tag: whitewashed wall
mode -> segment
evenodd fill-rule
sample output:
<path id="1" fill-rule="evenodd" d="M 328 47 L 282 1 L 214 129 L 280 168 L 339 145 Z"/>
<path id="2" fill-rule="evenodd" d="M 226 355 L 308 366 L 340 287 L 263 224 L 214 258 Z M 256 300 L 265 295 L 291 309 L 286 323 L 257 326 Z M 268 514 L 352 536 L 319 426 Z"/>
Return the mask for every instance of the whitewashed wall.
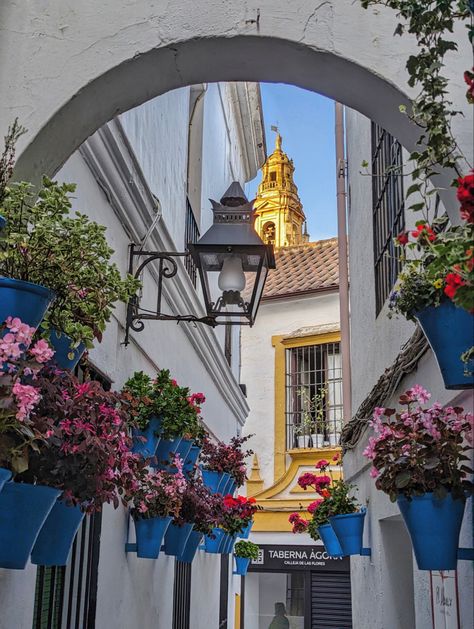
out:
<path id="1" fill-rule="evenodd" d="M 185 215 L 189 102 L 189 88 L 183 88 L 150 102 L 120 117 L 125 136 L 120 135 L 120 127 L 112 122 L 105 130 L 120 146 L 131 170 L 117 173 L 106 156 L 113 143 L 106 144 L 100 131 L 88 141 L 88 151 L 75 152 L 58 174 L 58 179 L 78 183 L 72 209 L 80 210 L 107 227 L 107 239 L 115 251 L 114 260 L 124 274 L 128 266 L 128 244 L 144 235 L 153 217 L 153 207 L 144 207 L 151 192 L 160 199 L 163 215 L 149 242 L 150 249 L 164 244 L 167 250 L 183 250 Z M 239 355 L 238 332 L 234 346 L 233 372 L 224 359 L 220 330 L 217 335 L 212 329 L 172 322 L 148 322 L 143 333 L 134 333 L 128 349 L 123 346 L 125 307 L 119 304 L 107 328 L 102 342 L 90 352 L 90 362 L 111 379 L 117 390 L 136 369 L 153 374 L 157 368 L 168 368 L 180 384 L 205 393 L 207 400 L 203 410 L 204 420 L 214 435 L 227 440 L 239 431 L 249 408 L 238 386 Z M 123 551 L 127 536 L 127 514 L 122 507 L 116 510 L 106 506 L 103 515 L 98 582 L 96 627 L 102 629 L 129 629 L 133 627 L 168 629 L 172 626 L 174 559 L 163 555 L 156 561 L 146 561 Z M 235 176 L 244 185 L 246 150 L 237 132 L 236 112 L 227 87 L 214 85 L 208 90 L 205 103 L 203 173 L 202 187 L 204 195 L 220 198 Z M 0 629 L 32 629 L 36 566 L 29 565 L 25 571 L 0 570 Z M 220 556 L 199 552 L 193 564 L 191 600 L 191 629 L 206 629 L 218 626 L 220 570 Z M 166 307 L 170 309 L 178 298 L 187 299 L 191 307 L 198 298 L 185 272 L 181 268 L 178 295 L 167 293 Z M 240 587 L 240 579 L 233 578 L 230 569 L 229 617 L 234 618 L 233 600 Z M 209 202 L 203 201 L 201 234 L 213 222 Z M 151 272 L 144 277 L 144 293 L 157 294 Z M 98 171 L 106 188 L 99 186 L 88 161 L 93 158 L 99 160 Z M 133 168 L 135 157 L 147 183 Z M 134 191 L 138 194 L 136 207 L 131 201 Z M 119 186 L 121 175 L 125 180 L 123 191 Z M 129 541 L 135 541 L 132 524 Z"/>
<path id="2" fill-rule="evenodd" d="M 360 502 L 369 506 L 365 530 L 365 546 L 372 547 L 372 558 L 355 556 L 351 559 L 352 597 L 354 626 L 366 629 L 432 629 L 429 574 L 418 570 L 412 557 L 410 544 L 397 505 L 390 502 L 388 496 L 375 489 L 374 480 L 369 477 L 370 466 L 362 454 L 371 432 L 367 431 L 356 448 L 344 455 L 344 468 L 346 479 L 357 485 Z M 346 117 L 349 199 L 350 300 L 351 313 L 352 413 L 356 411 L 385 369 L 390 366 L 415 329 L 414 324 L 402 318 L 387 318 L 387 303 L 379 314 L 375 317 L 375 298 L 371 177 L 361 173 L 363 160 L 371 161 L 370 121 L 356 112 L 346 109 Z M 399 394 L 417 382 L 432 392 L 432 399 L 447 404 L 455 399 L 467 409 L 474 408 L 472 393 L 466 393 L 459 397 L 459 392 L 445 390 L 433 353 L 429 350 L 420 361 L 416 371 L 403 379 L 388 406 L 395 406 Z M 461 628 L 468 629 L 473 625 L 472 604 L 473 572 L 469 562 L 461 560 L 458 564 L 459 596 L 461 608 Z M 472 547 L 472 511 L 468 502 L 462 533 L 461 546 Z M 406 212 L 406 227 L 411 228 L 419 217 L 412 212 Z"/>
<path id="3" fill-rule="evenodd" d="M 297 298 L 272 300 L 265 301 L 261 304 L 255 325 L 251 328 L 243 328 L 241 333 L 242 345 L 242 363 L 241 380 L 247 387 L 247 400 L 250 406 L 250 411 L 244 430 L 246 434 L 255 434 L 249 442 L 251 448 L 257 453 L 260 466 L 260 472 L 266 487 L 270 486 L 274 480 L 274 429 L 275 413 L 274 409 L 275 387 L 274 371 L 275 367 L 275 351 L 272 345 L 272 335 L 288 335 L 303 327 L 335 323 L 339 323 L 339 301 L 337 292 L 316 294 Z"/>

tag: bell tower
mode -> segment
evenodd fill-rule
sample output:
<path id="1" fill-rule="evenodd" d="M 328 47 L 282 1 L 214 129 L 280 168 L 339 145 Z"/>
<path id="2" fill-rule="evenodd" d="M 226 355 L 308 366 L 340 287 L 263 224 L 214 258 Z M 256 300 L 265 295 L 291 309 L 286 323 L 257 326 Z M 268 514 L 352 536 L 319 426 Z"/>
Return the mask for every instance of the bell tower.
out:
<path id="1" fill-rule="evenodd" d="M 282 150 L 282 136 L 277 132 L 274 151 L 267 159 L 262 169 L 263 178 L 258 188 L 257 198 L 254 203 L 255 221 L 255 229 L 265 243 L 280 247 L 302 244 L 310 240 L 306 230 L 306 219 L 296 186 L 293 179 L 294 167 L 293 162 Z"/>

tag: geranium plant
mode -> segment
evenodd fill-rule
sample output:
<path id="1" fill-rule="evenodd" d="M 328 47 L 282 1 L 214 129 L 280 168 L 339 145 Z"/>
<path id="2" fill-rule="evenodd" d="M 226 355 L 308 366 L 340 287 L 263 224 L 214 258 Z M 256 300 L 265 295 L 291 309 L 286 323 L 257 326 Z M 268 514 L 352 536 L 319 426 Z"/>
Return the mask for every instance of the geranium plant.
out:
<path id="1" fill-rule="evenodd" d="M 138 489 L 137 478 L 145 463 L 130 451 L 132 442 L 127 433 L 127 417 L 118 395 L 104 390 L 99 382 L 81 382 L 69 372 L 46 367 L 38 375 L 34 385 L 40 390 L 41 399 L 30 416 L 33 426 L 46 436 L 46 443 L 36 450 L 30 453 L 28 469 L 16 478 L 21 481 L 42 484 L 61 489 L 64 500 L 88 512 L 99 511 L 104 503 L 112 503 L 116 508 L 121 500 L 125 504 L 127 495 Z"/>
<path id="2" fill-rule="evenodd" d="M 259 508 L 254 497 L 248 498 L 241 496 L 234 497 L 230 495 L 226 495 L 221 499 L 219 513 L 219 526 L 226 532 L 232 535 L 242 533 L 252 520 L 253 516 Z"/>
<path id="3" fill-rule="evenodd" d="M 45 340 L 39 340 L 32 344 L 36 329 L 23 323 L 19 318 L 9 317 L 0 327 L 0 466 L 10 469 L 15 473 L 23 471 L 28 465 L 28 456 L 31 451 L 36 451 L 45 444 L 46 435 L 52 424 L 51 420 L 40 430 L 31 419 L 31 414 L 41 399 L 41 392 L 36 380 L 36 376 L 46 362 L 52 358 L 54 353 Z"/>
<path id="4" fill-rule="evenodd" d="M 173 474 L 166 471 L 143 469 L 142 473 L 138 475 L 136 487 L 129 487 L 133 491 L 125 496 L 131 503 L 131 514 L 136 519 L 145 519 L 170 516 L 178 517 L 181 508 L 186 487 L 186 481 L 182 472 L 182 462 L 175 456 L 174 465 L 177 471 Z"/>
<path id="5" fill-rule="evenodd" d="M 354 486 L 347 483 L 340 477 L 334 480 L 331 463 L 323 459 L 316 464 L 317 473 L 307 472 L 299 477 L 298 483 L 305 491 L 310 488 L 321 496 L 310 504 L 307 509 L 311 516 L 310 521 L 303 518 L 297 513 L 292 513 L 289 518 L 293 533 L 302 533 L 307 531 L 314 540 L 319 539 L 318 527 L 329 523 L 329 518 L 333 516 L 355 513 L 359 510 L 357 500 L 352 494 Z M 332 463 L 340 466 L 340 460 L 339 455 L 334 455 Z"/>
<path id="6" fill-rule="evenodd" d="M 43 285 L 53 290 L 57 296 L 49 310 L 43 326 L 49 329 L 53 328 L 71 337 L 76 347 L 80 342 L 91 348 L 95 338 L 100 341 L 116 301 L 127 302 L 141 284 L 129 275 L 123 280 L 115 264 L 111 262 L 113 251 L 108 245 L 105 235 L 106 228 L 92 221 L 85 214 L 71 214 L 71 195 L 75 190 L 75 185 L 66 183 L 60 184 L 45 177 L 40 189 L 36 190 L 27 182 L 15 183 L 5 189 L 0 210 L 7 222 L 0 237 L 0 275 Z"/>
<path id="7" fill-rule="evenodd" d="M 169 370 L 161 369 L 154 379 L 142 372 L 137 372 L 125 383 L 122 393 L 123 398 L 129 403 L 131 416 L 135 425 L 144 430 L 147 426 L 151 415 L 160 416 L 161 424 L 161 434 L 163 438 L 170 439 L 179 436 L 186 436 L 190 438 L 200 438 L 204 429 L 200 418 L 201 406 L 205 401 L 205 396 L 201 393 L 195 393 L 191 394 L 189 388 L 179 386 L 175 379 L 171 378 Z"/>
<path id="8" fill-rule="evenodd" d="M 222 473 L 225 472 L 229 473 L 235 481 L 238 487 L 242 486 L 245 482 L 246 478 L 246 471 L 245 458 L 253 454 L 253 450 L 242 450 L 242 445 L 248 441 L 252 435 L 248 435 L 243 437 L 233 437 L 228 445 L 220 441 L 215 442 L 208 438 L 203 439 L 201 458 L 201 462 L 204 469 Z"/>
<path id="9" fill-rule="evenodd" d="M 473 434 L 473 415 L 458 407 L 444 407 L 437 402 L 427 407 L 421 406 L 430 400 L 431 395 L 422 386 L 416 385 L 400 396 L 399 402 L 402 408 L 398 410 L 389 408 L 375 408 L 371 425 L 375 434 L 369 438 L 369 442 L 363 454 L 373 463 L 371 475 L 375 479 L 376 487 L 388 494 L 393 502 L 401 494 L 408 498 L 432 492 L 439 498 L 444 498 L 449 491 L 455 498 L 462 498 L 474 488 L 468 476 L 473 472 L 468 465 L 469 459 L 468 452 L 472 450 Z"/>
<path id="10" fill-rule="evenodd" d="M 252 560 L 257 560 L 259 556 L 259 546 L 251 541 L 245 540 L 239 540 L 234 547 L 234 554 L 235 556 Z"/>

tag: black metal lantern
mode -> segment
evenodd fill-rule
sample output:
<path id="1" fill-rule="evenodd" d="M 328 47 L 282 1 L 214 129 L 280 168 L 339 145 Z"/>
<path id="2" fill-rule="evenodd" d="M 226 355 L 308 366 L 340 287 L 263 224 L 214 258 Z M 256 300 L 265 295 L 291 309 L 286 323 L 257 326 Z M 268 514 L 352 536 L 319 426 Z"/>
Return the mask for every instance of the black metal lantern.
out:
<path id="1" fill-rule="evenodd" d="M 139 295 L 134 295 L 128 302 L 125 339 L 124 343 L 128 345 L 130 329 L 139 332 L 144 330 L 144 320 L 165 320 L 198 322 L 213 326 L 221 324 L 253 325 L 262 295 L 268 270 L 275 268 L 273 246 L 264 244 L 253 227 L 253 209 L 238 182 L 233 182 L 219 203 L 211 200 L 214 216 L 213 226 L 195 243 L 188 243 L 188 252 L 147 251 L 133 243 L 130 248 L 129 272 L 138 279 L 148 264 L 158 262 L 158 289 L 156 310 L 152 311 L 142 308 Z M 199 274 L 206 307 L 206 315 L 201 317 L 191 314 L 166 314 L 161 311 L 163 281 L 173 278 L 178 271 L 177 257 L 192 257 Z M 135 261 L 140 262 L 135 269 Z"/>
<path id="2" fill-rule="evenodd" d="M 253 227 L 253 203 L 248 201 L 239 183 L 235 181 L 226 192 L 219 203 L 211 200 L 214 217 L 213 226 L 195 243 L 189 245 L 189 250 L 199 272 L 205 303 L 207 316 L 214 319 L 216 323 L 253 325 L 262 295 L 268 270 L 276 268 L 272 245 L 265 245 Z"/>

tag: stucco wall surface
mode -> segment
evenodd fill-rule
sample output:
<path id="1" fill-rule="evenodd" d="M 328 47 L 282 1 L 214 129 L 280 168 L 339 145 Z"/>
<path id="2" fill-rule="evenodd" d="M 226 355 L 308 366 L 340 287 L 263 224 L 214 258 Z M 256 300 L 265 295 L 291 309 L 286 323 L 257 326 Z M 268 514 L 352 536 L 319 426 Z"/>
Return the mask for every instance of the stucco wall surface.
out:
<path id="1" fill-rule="evenodd" d="M 184 0 L 178 3 L 144 0 L 105 0 L 98 5 L 94 0 L 32 3 L 27 4 L 6 0 L 2 3 L 0 26 L 0 74 L 4 88 L 0 94 L 0 129 L 2 133 L 17 114 L 29 131 L 20 144 L 19 174 L 29 176 L 54 172 L 88 136 L 113 116 L 179 86 L 219 80 L 260 80 L 290 83 L 320 92 L 366 114 L 397 136 L 406 147 L 413 147 L 417 136 L 410 122 L 397 108 L 415 93 L 408 88 L 405 60 L 413 49 L 413 38 L 393 36 L 397 18 L 390 9 L 378 7 L 366 11 L 350 0 L 328 0 L 315 6 L 303 0 L 289 4 L 283 0 L 248 0 L 233 3 L 216 0 Z M 462 72 L 469 64 L 469 45 L 463 28 L 457 34 L 461 53 L 448 53 L 445 72 L 454 79 L 450 84 L 450 100 L 462 105 L 464 90 Z M 453 131 L 462 141 L 463 129 L 470 129 L 469 118 L 457 117 Z M 469 155 L 473 147 L 466 142 L 463 147 Z"/>

